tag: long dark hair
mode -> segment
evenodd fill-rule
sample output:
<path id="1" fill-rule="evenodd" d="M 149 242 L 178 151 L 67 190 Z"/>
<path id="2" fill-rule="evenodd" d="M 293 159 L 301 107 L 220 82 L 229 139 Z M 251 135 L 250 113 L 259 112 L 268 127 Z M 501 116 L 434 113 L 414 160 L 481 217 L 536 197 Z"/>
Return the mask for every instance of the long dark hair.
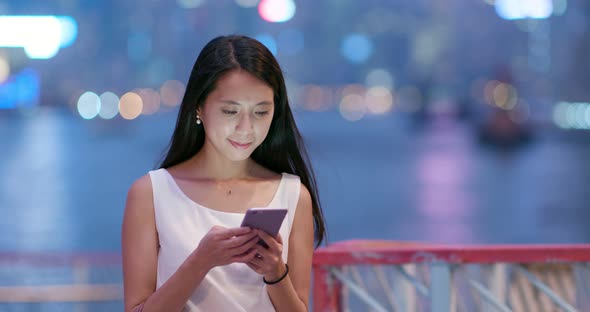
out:
<path id="1" fill-rule="evenodd" d="M 232 35 L 214 38 L 203 48 L 193 67 L 180 108 L 175 128 L 164 158 L 158 167 L 167 168 L 189 159 L 201 149 L 205 140 L 204 128 L 196 123 L 196 110 L 204 105 L 206 98 L 214 89 L 219 78 L 229 71 L 236 69 L 244 70 L 266 83 L 273 89 L 275 110 L 267 137 L 255 150 L 251 156 L 257 163 L 275 172 L 285 172 L 297 175 L 310 192 L 312 200 L 316 247 L 326 238 L 325 224 L 320 204 L 315 176 L 300 133 L 296 126 L 288 101 L 286 88 L 281 68 L 271 52 L 257 40 L 243 36 Z"/>

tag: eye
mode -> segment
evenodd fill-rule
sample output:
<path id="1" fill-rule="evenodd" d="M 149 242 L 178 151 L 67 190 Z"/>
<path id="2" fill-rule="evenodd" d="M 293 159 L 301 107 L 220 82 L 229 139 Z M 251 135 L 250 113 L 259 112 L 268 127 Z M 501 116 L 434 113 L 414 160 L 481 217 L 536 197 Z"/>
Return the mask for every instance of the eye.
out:
<path id="1" fill-rule="evenodd" d="M 223 110 L 221 111 L 225 114 L 232 115 L 237 113 L 237 111 L 227 110 Z"/>
<path id="2" fill-rule="evenodd" d="M 267 111 L 263 111 L 259 112 L 254 113 L 260 116 L 268 115 L 269 112 Z"/>

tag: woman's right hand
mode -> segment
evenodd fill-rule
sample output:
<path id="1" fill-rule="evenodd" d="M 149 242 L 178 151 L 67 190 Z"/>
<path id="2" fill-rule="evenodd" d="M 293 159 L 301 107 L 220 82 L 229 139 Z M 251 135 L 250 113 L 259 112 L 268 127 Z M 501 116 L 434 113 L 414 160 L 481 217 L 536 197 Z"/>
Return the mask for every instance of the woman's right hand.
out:
<path id="1" fill-rule="evenodd" d="M 198 256 L 206 265 L 208 270 L 218 266 L 221 266 L 237 262 L 245 263 L 254 258 L 256 251 L 254 247 L 260 238 L 259 238 L 257 230 L 246 227 L 230 228 L 226 228 L 219 226 L 213 226 L 200 242 L 198 246 L 193 253 L 193 256 Z"/>

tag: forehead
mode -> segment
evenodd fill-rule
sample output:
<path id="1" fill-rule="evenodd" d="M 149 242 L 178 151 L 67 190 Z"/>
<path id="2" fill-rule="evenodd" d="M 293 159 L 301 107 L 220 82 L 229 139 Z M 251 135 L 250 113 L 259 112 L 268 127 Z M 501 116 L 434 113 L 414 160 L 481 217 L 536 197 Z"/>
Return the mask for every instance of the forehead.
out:
<path id="1" fill-rule="evenodd" d="M 259 103 L 264 101 L 273 102 L 273 91 L 271 87 L 263 81 L 257 78 L 246 71 L 242 70 L 233 70 L 223 75 L 217 82 L 216 87 L 208 97 L 216 101 L 235 101 L 233 102 Z"/>

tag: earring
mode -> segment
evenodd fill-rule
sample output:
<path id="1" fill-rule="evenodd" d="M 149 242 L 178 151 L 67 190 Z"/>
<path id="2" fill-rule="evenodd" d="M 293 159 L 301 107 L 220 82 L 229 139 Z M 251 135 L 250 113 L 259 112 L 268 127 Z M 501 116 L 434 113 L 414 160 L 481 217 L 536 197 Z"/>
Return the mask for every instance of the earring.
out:
<path id="1" fill-rule="evenodd" d="M 201 124 L 201 120 L 199 115 L 197 113 L 196 118 L 196 124 L 199 125 Z"/>

